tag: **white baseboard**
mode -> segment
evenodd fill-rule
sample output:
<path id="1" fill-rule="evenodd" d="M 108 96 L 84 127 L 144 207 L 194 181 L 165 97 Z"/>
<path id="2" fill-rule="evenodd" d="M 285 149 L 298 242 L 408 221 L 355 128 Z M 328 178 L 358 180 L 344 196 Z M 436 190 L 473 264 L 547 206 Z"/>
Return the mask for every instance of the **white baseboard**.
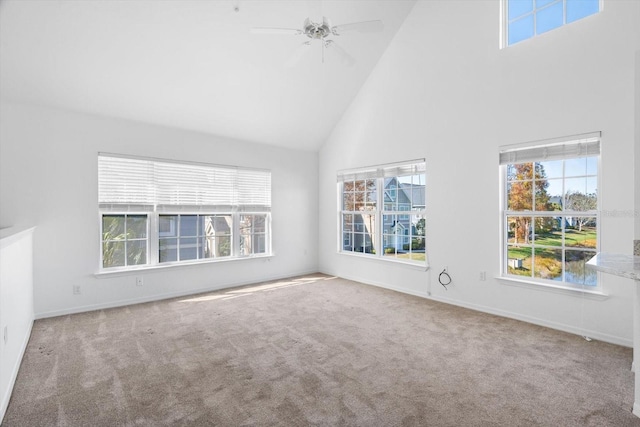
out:
<path id="1" fill-rule="evenodd" d="M 22 360 L 24 356 L 30 337 L 34 321 L 32 318 L 27 330 L 23 338 L 19 354 L 15 361 L 9 374 L 9 380 L 6 390 L 1 390 L 2 394 L 2 399 L 0 403 L 0 424 L 3 421 L 12 393 Z"/>
<path id="2" fill-rule="evenodd" d="M 317 273 L 318 270 L 311 271 L 295 272 L 288 274 L 262 278 L 258 281 L 254 280 L 250 280 L 234 282 L 191 290 L 162 293 L 138 298 L 134 298 L 109 302 L 68 308 L 44 312 L 36 313 L 35 319 L 41 319 L 79 313 L 119 307 L 168 299 L 193 295 L 221 290 L 263 282 Z"/>
<path id="3" fill-rule="evenodd" d="M 540 326 L 546 327 L 597 340 L 627 347 L 633 347 L 632 340 L 617 336 L 586 329 L 579 328 L 574 326 L 551 321 L 504 310 L 495 309 L 490 307 L 483 306 L 440 297 L 428 297 L 434 300 L 478 311 L 522 321 Z"/>
<path id="4" fill-rule="evenodd" d="M 481 305 L 466 302 L 448 298 L 430 295 L 426 291 L 422 292 L 391 286 L 387 284 L 357 277 L 346 275 L 338 275 L 331 273 L 325 272 L 325 274 L 331 274 L 335 276 L 379 287 L 433 300 L 477 311 L 521 321 L 582 336 L 586 336 L 590 338 L 609 343 L 629 347 L 633 347 L 633 343 L 631 339 L 602 333 L 597 331 L 583 329 L 570 325 L 550 321 L 543 319 Z"/>

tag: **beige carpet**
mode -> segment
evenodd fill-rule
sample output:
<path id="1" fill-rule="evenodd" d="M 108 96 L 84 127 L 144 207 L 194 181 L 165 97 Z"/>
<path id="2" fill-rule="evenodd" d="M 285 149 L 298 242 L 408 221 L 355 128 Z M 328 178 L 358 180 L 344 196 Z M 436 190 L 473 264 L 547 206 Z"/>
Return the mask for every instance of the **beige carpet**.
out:
<path id="1" fill-rule="evenodd" d="M 588 342 L 577 336 L 327 276 L 315 275 L 189 297 L 36 321 L 5 419 L 5 426 L 151 426 L 176 425 L 263 426 L 539 426 L 640 426 L 640 420 L 630 413 L 633 399 L 632 349 L 599 342 Z"/>

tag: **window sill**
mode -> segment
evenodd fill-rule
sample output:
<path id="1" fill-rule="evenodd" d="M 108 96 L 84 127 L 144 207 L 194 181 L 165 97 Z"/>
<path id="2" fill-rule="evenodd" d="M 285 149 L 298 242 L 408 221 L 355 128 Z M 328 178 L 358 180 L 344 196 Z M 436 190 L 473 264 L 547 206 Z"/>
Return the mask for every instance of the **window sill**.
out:
<path id="1" fill-rule="evenodd" d="M 587 290 L 575 288 L 571 288 L 563 286 L 559 286 L 531 280 L 527 280 L 505 276 L 496 276 L 495 278 L 507 285 L 537 290 L 541 291 L 557 293 L 567 295 L 583 297 L 596 300 L 605 300 L 609 298 L 609 294 L 605 293 L 600 290 Z"/>
<path id="2" fill-rule="evenodd" d="M 355 253 L 338 251 L 337 254 L 341 255 L 378 262 L 384 262 L 411 268 L 418 270 L 425 271 L 429 270 L 429 266 L 428 263 L 422 265 L 414 263 L 400 261 L 387 257 L 381 257 L 374 255 L 364 255 L 359 253 Z"/>
<path id="3" fill-rule="evenodd" d="M 99 279 L 103 278 L 112 277 L 123 276 L 158 270 L 173 269 L 186 268 L 194 266 L 202 266 L 220 263 L 248 260 L 262 259 L 268 261 L 276 255 L 270 254 L 268 255 L 259 255 L 243 257 L 206 260 L 200 260 L 189 262 L 182 262 L 166 263 L 154 265 L 148 265 L 123 269 L 118 269 L 102 270 L 94 273 L 94 277 Z"/>

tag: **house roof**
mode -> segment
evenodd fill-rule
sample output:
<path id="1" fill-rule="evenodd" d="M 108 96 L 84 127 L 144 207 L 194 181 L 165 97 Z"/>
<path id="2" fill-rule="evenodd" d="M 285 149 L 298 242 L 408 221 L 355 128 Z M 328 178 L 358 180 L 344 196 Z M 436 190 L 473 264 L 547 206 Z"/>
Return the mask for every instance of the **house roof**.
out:
<path id="1" fill-rule="evenodd" d="M 402 192 L 406 198 L 406 201 L 410 203 L 414 206 L 425 206 L 425 185 L 420 185 L 405 183 L 399 183 L 396 178 L 391 178 L 385 185 L 385 189 L 390 188 L 395 188 L 396 184 Z M 391 193 L 385 191 L 385 202 L 391 201 Z M 395 197 L 400 197 L 399 191 Z"/>

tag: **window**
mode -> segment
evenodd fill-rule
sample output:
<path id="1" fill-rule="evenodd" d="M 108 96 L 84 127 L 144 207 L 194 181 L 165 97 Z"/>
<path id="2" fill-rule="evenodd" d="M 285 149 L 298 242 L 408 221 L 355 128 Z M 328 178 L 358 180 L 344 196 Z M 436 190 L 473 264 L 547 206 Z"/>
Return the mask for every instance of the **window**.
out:
<path id="1" fill-rule="evenodd" d="M 178 214 L 176 215 L 159 215 L 159 263 L 168 262 L 227 257 L 231 255 L 231 237 L 232 215 L 188 215 Z M 251 255 L 250 252 L 243 255 Z"/>
<path id="2" fill-rule="evenodd" d="M 508 46 L 554 29 L 564 25 L 594 14 L 601 10 L 601 0 L 503 0 L 503 20 L 505 39 L 503 44 Z"/>
<path id="3" fill-rule="evenodd" d="M 240 251 L 241 255 L 261 254 L 266 252 L 267 247 L 266 244 L 266 229 L 267 217 L 263 214 L 259 215 L 255 214 L 249 215 L 240 215 Z"/>
<path id="4" fill-rule="evenodd" d="M 138 268 L 164 264 L 218 260 L 271 254 L 270 220 L 271 192 L 271 175 L 269 171 L 205 164 L 187 163 L 99 154 L 99 204 L 101 227 L 101 269 L 113 270 Z"/>
<path id="5" fill-rule="evenodd" d="M 338 190 L 341 202 L 339 221 L 341 252 L 421 265 L 426 265 L 425 236 L 426 209 L 425 200 L 425 161 L 421 160 L 411 162 L 345 171 L 338 173 Z"/>
<path id="6" fill-rule="evenodd" d="M 120 214 L 122 215 L 103 215 L 102 218 L 102 264 L 103 268 L 143 265 L 147 263 L 148 241 L 148 226 L 147 215 Z"/>
<path id="7" fill-rule="evenodd" d="M 600 146 L 600 134 L 596 133 L 525 145 L 505 147 L 499 152 L 503 179 L 503 275 L 570 287 L 584 287 L 597 288 L 598 284 L 596 272 L 585 267 L 585 262 L 595 255 L 598 248 L 599 209 L 598 177 Z"/>

